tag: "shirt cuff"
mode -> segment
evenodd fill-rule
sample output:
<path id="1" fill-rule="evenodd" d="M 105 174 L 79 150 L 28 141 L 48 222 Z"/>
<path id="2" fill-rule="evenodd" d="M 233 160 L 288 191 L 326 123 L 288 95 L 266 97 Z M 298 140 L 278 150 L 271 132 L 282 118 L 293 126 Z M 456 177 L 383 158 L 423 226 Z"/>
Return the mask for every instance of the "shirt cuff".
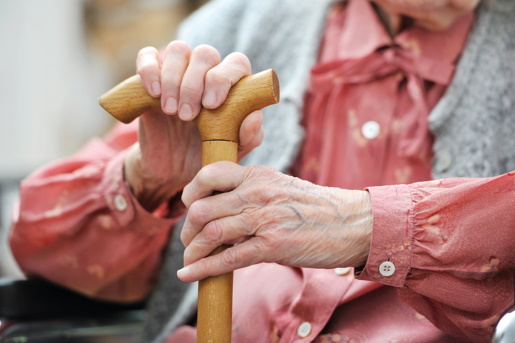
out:
<path id="1" fill-rule="evenodd" d="M 130 187 L 124 178 L 124 163 L 125 151 L 120 153 L 110 160 L 106 166 L 103 180 L 104 194 L 107 206 L 110 210 L 113 218 L 120 227 L 125 227 L 144 234 L 153 235 L 170 228 L 181 219 L 185 212 L 182 208 L 176 211 L 168 211 L 172 214 L 165 217 L 162 210 L 159 214 L 149 212 L 143 207 L 139 203 L 132 193 Z"/>
<path id="2" fill-rule="evenodd" d="M 369 255 L 365 267 L 356 273 L 357 279 L 375 281 L 387 285 L 397 287 L 402 287 L 411 268 L 411 245 L 413 234 L 413 205 L 408 185 L 397 185 L 366 188 L 371 195 L 373 216 L 373 228 Z"/>

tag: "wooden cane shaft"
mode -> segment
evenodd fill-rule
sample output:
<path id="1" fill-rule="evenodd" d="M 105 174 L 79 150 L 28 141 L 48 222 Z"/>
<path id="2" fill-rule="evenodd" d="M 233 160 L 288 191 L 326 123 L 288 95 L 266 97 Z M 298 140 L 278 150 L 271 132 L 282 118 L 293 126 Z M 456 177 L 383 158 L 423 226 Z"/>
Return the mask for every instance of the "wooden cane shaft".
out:
<path id="1" fill-rule="evenodd" d="M 221 161 L 228 161 L 236 163 L 238 162 L 237 154 L 238 150 L 238 143 L 230 141 L 202 141 L 202 166 Z"/>
<path id="2" fill-rule="evenodd" d="M 231 342 L 232 321 L 232 304 L 233 272 L 218 276 L 207 278 L 199 282 L 198 295 L 197 336 L 197 343 L 227 343 Z M 237 163 L 237 158 L 238 144 L 230 141 L 204 141 L 202 144 L 202 165 L 205 166 L 212 163 L 220 161 L 229 161 Z M 211 255 L 218 254 L 227 248 L 227 246 L 223 246 L 216 249 Z"/>
<path id="3" fill-rule="evenodd" d="M 230 343 L 232 330 L 232 304 L 233 282 L 233 272 L 207 278 L 199 281 L 198 292 L 197 336 L 197 343 Z M 214 251 L 211 255 L 217 254 L 228 248 L 225 246 L 221 246 Z"/>

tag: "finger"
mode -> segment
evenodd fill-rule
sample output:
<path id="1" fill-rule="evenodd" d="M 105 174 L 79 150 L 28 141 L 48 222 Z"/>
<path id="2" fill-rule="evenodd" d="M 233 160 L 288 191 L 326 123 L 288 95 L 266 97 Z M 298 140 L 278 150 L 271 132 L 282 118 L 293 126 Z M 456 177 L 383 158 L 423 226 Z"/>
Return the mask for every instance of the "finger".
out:
<path id="1" fill-rule="evenodd" d="M 204 82 L 206 73 L 212 68 L 220 63 L 220 56 L 218 51 L 213 47 L 206 45 L 201 45 L 194 49 L 191 55 L 190 61 L 183 78 L 180 88 L 179 111 L 179 115 L 182 120 L 192 120 L 198 115 L 201 105 L 201 101 L 204 91 Z"/>
<path id="2" fill-rule="evenodd" d="M 167 47 L 163 59 L 161 73 L 161 84 L 162 88 L 161 105 L 164 112 L 168 114 L 176 114 L 178 110 L 178 102 L 181 82 L 182 82 L 184 74 L 188 66 L 191 54 L 191 49 L 188 44 L 182 41 L 172 41 Z"/>
<path id="3" fill-rule="evenodd" d="M 234 216 L 226 217 L 214 220 L 210 222 L 195 236 L 191 242 L 186 248 L 184 252 L 184 264 L 187 265 L 191 264 L 207 256 L 218 247 L 222 245 L 244 241 L 244 240 L 253 235 L 253 228 L 249 226 L 249 221 L 246 214 L 240 214 Z"/>
<path id="4" fill-rule="evenodd" d="M 261 127 L 258 132 L 258 133 L 253 136 L 251 141 L 246 145 L 245 146 L 241 146 L 239 151 L 238 152 L 238 159 L 240 160 L 242 159 L 253 150 L 262 144 L 264 137 L 264 131 L 263 127 Z"/>
<path id="5" fill-rule="evenodd" d="M 138 52 L 137 61 L 137 73 L 140 75 L 143 86 L 147 93 L 154 97 L 158 97 L 161 95 L 160 72 L 160 68 L 159 53 L 157 49 L 153 47 L 145 47 Z"/>
<path id="6" fill-rule="evenodd" d="M 263 115 L 261 111 L 255 111 L 246 117 L 242 123 L 239 134 L 239 150 L 238 155 L 239 159 L 243 158 L 247 154 L 255 148 L 261 144 L 264 136 L 264 130 L 262 125 L 263 119 Z"/>
<path id="7" fill-rule="evenodd" d="M 230 192 L 215 195 L 195 201 L 189 208 L 181 233 L 181 242 L 187 247 L 194 238 L 196 236 L 203 230 L 205 226 L 213 220 L 225 217 L 232 216 L 239 214 L 243 211 L 245 203 L 241 197 Z"/>
<path id="8" fill-rule="evenodd" d="M 196 201 L 211 195 L 214 191 L 227 192 L 234 189 L 243 182 L 246 174 L 246 167 L 238 165 L 234 163 L 225 161 L 210 164 L 202 168 L 191 182 L 184 188 L 182 196 L 182 201 L 188 208 Z"/>
<path id="9" fill-rule="evenodd" d="M 219 107 L 224 102 L 231 87 L 239 81 L 243 77 L 251 74 L 251 65 L 249 59 L 244 54 L 236 52 L 229 55 L 219 64 L 208 71 L 205 78 L 205 85 L 203 98 L 202 102 L 203 106 L 209 109 L 213 109 Z"/>
<path id="10" fill-rule="evenodd" d="M 178 278 L 185 282 L 192 282 L 200 280 L 210 276 L 215 276 L 227 273 L 237 269 L 266 261 L 265 257 L 268 252 L 264 246 L 260 237 L 254 237 L 242 243 L 231 247 L 230 247 L 218 254 L 201 259 L 196 262 L 186 266 L 177 272 Z"/>

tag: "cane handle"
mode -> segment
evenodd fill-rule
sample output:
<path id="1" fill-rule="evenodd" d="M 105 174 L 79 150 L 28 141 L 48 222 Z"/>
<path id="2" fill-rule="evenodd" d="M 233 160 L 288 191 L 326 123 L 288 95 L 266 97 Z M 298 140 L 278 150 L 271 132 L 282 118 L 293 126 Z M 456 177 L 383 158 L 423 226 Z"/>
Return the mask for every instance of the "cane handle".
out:
<path id="1" fill-rule="evenodd" d="M 216 109 L 211 109 L 202 108 L 199 114 L 195 120 L 203 141 L 222 140 L 238 142 L 239 134 L 239 128 L 244 118 L 252 112 L 278 102 L 280 96 L 278 79 L 276 73 L 270 69 L 259 73 L 244 77 L 235 85 L 231 88 L 224 103 Z M 160 99 L 150 96 L 143 87 L 139 75 L 134 75 L 116 86 L 100 97 L 99 102 L 104 109 L 118 120 L 124 123 L 129 123 L 148 110 L 161 107 Z"/>

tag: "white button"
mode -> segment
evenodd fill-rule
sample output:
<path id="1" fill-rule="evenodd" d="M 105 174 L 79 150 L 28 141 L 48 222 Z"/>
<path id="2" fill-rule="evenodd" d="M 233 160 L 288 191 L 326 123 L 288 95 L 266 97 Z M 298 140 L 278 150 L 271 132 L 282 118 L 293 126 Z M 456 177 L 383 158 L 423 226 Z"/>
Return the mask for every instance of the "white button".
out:
<path id="1" fill-rule="evenodd" d="M 127 202 L 123 195 L 119 194 L 117 194 L 114 199 L 114 203 L 117 210 L 122 211 L 124 211 L 127 207 Z"/>
<path id="2" fill-rule="evenodd" d="M 364 137 L 370 140 L 375 138 L 379 136 L 380 130 L 380 125 L 375 121 L 369 121 L 365 123 L 364 123 L 361 130 Z"/>
<path id="3" fill-rule="evenodd" d="M 304 322 L 300 325 L 299 326 L 297 332 L 298 336 L 302 337 L 303 338 L 307 337 L 311 332 L 312 328 L 311 324 L 308 322 Z"/>
<path id="4" fill-rule="evenodd" d="M 347 267 L 345 268 L 337 268 L 334 270 L 335 274 L 340 275 L 338 276 L 343 276 L 348 274 L 351 270 L 353 268 Z"/>
<path id="5" fill-rule="evenodd" d="M 379 267 L 379 270 L 380 274 L 386 277 L 393 275 L 395 271 L 395 266 L 392 262 L 388 261 L 384 261 Z"/>

